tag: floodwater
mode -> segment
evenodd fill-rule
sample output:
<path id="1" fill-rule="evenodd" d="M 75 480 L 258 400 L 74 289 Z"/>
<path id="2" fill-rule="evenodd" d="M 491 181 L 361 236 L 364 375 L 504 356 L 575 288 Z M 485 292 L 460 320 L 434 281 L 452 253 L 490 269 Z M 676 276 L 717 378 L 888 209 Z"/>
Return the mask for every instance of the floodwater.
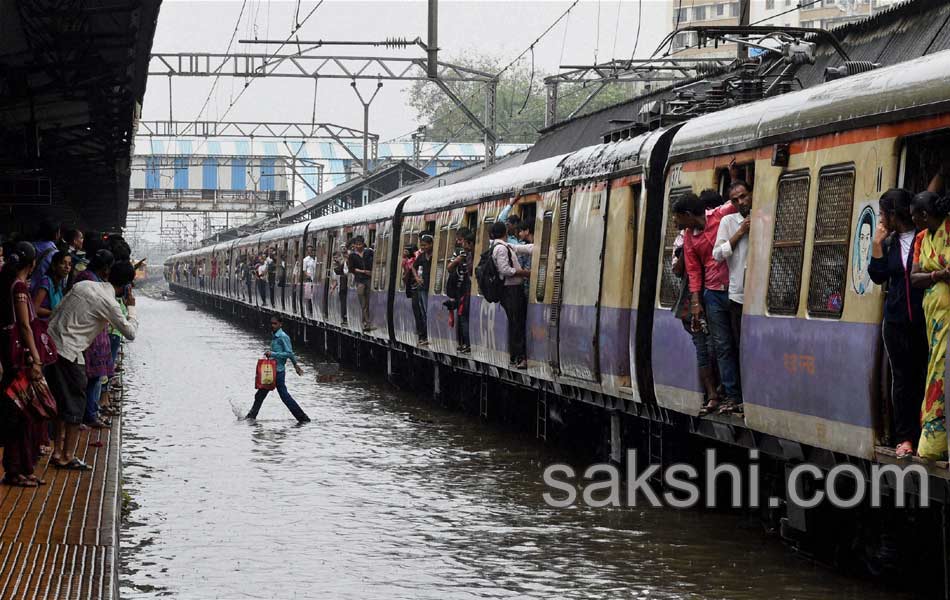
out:
<path id="1" fill-rule="evenodd" d="M 288 372 L 289 389 L 314 422 L 299 427 L 273 392 L 255 423 L 238 419 L 252 404 L 254 365 L 269 339 L 207 313 L 186 310 L 182 302 L 139 298 L 140 338 L 128 346 L 123 450 L 124 486 L 133 506 L 122 529 L 122 598 L 129 599 L 172 597 L 192 600 L 253 598 L 402 599 L 550 598 L 753 599 L 866 599 L 895 597 L 859 579 L 845 577 L 797 557 L 758 526 L 736 515 L 664 509 L 552 509 L 543 504 L 541 475 L 544 465 L 573 458 L 534 440 L 395 391 L 376 374 L 349 373 L 338 383 L 318 383 L 313 375 L 316 356 L 302 352 L 303 378 Z"/>

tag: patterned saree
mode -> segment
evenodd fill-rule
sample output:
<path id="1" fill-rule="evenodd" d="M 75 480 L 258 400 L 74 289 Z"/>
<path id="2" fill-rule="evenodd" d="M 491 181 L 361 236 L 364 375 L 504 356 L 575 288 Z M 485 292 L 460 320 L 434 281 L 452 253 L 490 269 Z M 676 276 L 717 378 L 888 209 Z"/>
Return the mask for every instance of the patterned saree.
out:
<path id="1" fill-rule="evenodd" d="M 944 378 L 950 316 L 950 285 L 945 282 L 937 282 L 926 290 L 923 302 L 928 338 L 930 346 L 925 395 L 921 408 L 921 434 L 918 446 L 918 456 L 932 460 L 946 459 L 948 452 L 948 440 L 944 417 Z M 947 218 L 932 236 L 926 229 L 920 238 L 918 261 L 921 272 L 931 272 L 940 270 L 950 265 L 950 218 Z"/>

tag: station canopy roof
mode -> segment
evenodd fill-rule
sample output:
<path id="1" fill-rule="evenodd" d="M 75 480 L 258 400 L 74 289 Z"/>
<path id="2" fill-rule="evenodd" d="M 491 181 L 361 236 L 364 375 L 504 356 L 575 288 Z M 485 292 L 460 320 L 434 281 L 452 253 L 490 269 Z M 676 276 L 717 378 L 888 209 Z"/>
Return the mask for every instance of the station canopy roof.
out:
<path id="1" fill-rule="evenodd" d="M 88 0 L 64 3 L 52 0 L 0 0 L 0 205 L 12 219 L 0 223 L 0 230 L 31 231 L 38 219 L 49 218 L 88 229 L 105 230 L 125 225 L 128 198 L 129 170 L 134 129 L 144 95 L 148 60 L 161 0 Z"/>

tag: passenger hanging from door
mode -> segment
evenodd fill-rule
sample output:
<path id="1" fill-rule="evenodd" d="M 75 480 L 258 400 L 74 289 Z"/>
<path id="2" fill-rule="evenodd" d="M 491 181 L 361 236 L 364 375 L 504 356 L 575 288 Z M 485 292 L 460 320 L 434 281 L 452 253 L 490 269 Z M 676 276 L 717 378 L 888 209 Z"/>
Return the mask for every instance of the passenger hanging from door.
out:
<path id="1" fill-rule="evenodd" d="M 457 236 L 460 240 L 460 247 L 456 252 L 447 268 L 450 274 L 447 295 L 451 298 L 457 317 L 455 321 L 458 347 L 457 352 L 461 354 L 471 353 L 469 330 L 469 321 L 471 282 L 471 262 L 474 251 L 476 239 L 475 233 L 464 227 L 458 230 Z"/>
<path id="2" fill-rule="evenodd" d="M 533 251 L 533 245 L 525 244 L 511 244 L 506 242 L 507 228 L 505 223 L 495 222 L 490 229 L 491 256 L 497 271 L 504 281 L 501 303 L 505 311 L 508 322 L 508 346 L 510 366 L 517 369 L 527 369 L 526 339 L 527 298 L 523 282 L 530 277 L 530 270 L 522 268 L 516 256 L 521 253 L 529 253 Z"/>
<path id="3" fill-rule="evenodd" d="M 729 283 L 728 294 L 732 331 L 737 353 L 741 342 L 741 324 L 744 302 L 744 288 L 749 244 L 748 235 L 751 221 L 750 216 L 752 204 L 752 191 L 746 182 L 734 179 L 728 190 L 729 201 L 737 208 L 738 212 L 724 216 L 721 220 L 715 244 L 712 253 L 715 260 L 720 263 L 725 262 L 729 270 Z M 741 368 L 739 378 L 741 382 Z"/>
<path id="4" fill-rule="evenodd" d="M 370 285 L 374 253 L 372 249 L 366 247 L 363 236 L 356 236 L 351 241 L 351 249 L 348 259 L 348 271 L 353 274 L 361 310 L 362 328 L 363 332 L 371 332 L 374 328 L 371 322 L 369 304 Z"/>
<path id="5" fill-rule="evenodd" d="M 520 244 L 518 233 L 521 220 L 519 216 L 510 214 L 513 207 L 517 201 L 517 197 L 514 197 L 509 200 L 507 205 L 502 209 L 495 222 L 500 222 L 505 224 L 507 229 L 506 233 L 508 244 Z"/>
<path id="6" fill-rule="evenodd" d="M 910 273 L 913 267 L 913 247 L 918 231 L 911 216 L 912 194 L 904 189 L 890 189 L 879 200 L 879 221 L 872 243 L 872 256 L 868 268 L 870 279 L 879 286 L 887 283 L 882 330 L 882 335 L 892 374 L 891 399 L 893 410 L 893 434 L 897 441 L 896 456 L 902 459 L 913 455 L 920 432 L 919 421 L 921 400 L 924 396 L 929 347 L 923 305 L 924 289 L 910 286 Z"/>
<path id="7" fill-rule="evenodd" d="M 347 262 L 349 247 L 349 242 L 345 242 L 341 246 L 339 250 L 334 252 L 333 257 L 333 272 L 335 276 L 334 286 L 338 288 L 341 319 L 342 325 L 347 325 L 347 308 L 348 286 L 348 269 Z"/>
<path id="8" fill-rule="evenodd" d="M 412 303 L 415 320 L 419 347 L 428 346 L 427 325 L 427 303 L 432 261 L 433 243 L 433 236 L 424 233 L 419 240 L 419 249 L 412 263 L 413 273 Z"/>
<path id="9" fill-rule="evenodd" d="M 687 193 L 673 204 L 673 212 L 684 226 L 684 260 L 690 288 L 690 313 L 694 322 L 706 318 L 716 352 L 717 364 L 726 399 L 718 405 L 707 402 L 703 409 L 704 413 L 715 412 L 722 414 L 742 412 L 742 402 L 738 367 L 737 342 L 733 337 L 729 295 L 729 275 L 728 264 L 713 259 L 712 252 L 722 218 L 739 210 L 731 201 L 707 212 L 703 201 L 693 193 Z"/>
<path id="10" fill-rule="evenodd" d="M 316 268 L 316 262 L 313 256 L 313 247 L 309 245 L 306 248 L 306 255 L 303 261 L 304 289 L 304 298 L 306 302 L 306 314 L 311 315 L 313 311 L 312 307 L 313 287 L 313 283 L 315 278 Z"/>
<path id="11" fill-rule="evenodd" d="M 920 457 L 932 460 L 940 460 L 947 456 L 948 445 L 945 421 L 944 378 L 948 333 L 950 329 L 950 267 L 950 239 L 947 232 L 950 227 L 950 197 L 942 198 L 933 192 L 927 191 L 916 195 L 913 199 L 911 213 L 916 227 L 924 231 L 915 240 L 913 269 L 910 278 L 911 286 L 926 290 L 922 301 L 929 345 L 928 368 L 920 412 L 921 433 L 918 442 L 917 452 Z"/>

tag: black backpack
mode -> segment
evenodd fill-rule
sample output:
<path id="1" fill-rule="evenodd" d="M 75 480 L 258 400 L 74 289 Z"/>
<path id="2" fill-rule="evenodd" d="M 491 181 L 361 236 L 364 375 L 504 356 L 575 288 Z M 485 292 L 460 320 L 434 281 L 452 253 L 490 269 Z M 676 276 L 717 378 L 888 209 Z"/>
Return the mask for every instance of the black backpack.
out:
<path id="1" fill-rule="evenodd" d="M 490 246 L 486 251 L 482 253 L 478 266 L 475 270 L 476 279 L 482 296 L 488 303 L 495 303 L 500 301 L 502 296 L 504 285 L 504 280 L 499 273 L 492 257 L 492 252 L 495 246 Z M 513 263 L 510 248 L 506 248 L 508 252 L 509 265 L 513 266 Z"/>

